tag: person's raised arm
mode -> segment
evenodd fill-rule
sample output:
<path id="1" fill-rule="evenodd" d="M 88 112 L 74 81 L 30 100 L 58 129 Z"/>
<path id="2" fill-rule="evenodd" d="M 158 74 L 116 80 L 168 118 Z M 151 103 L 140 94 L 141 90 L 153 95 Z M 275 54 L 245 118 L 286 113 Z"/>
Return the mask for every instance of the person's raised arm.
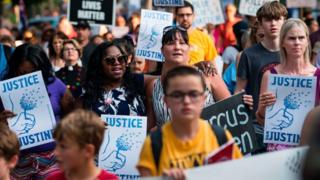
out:
<path id="1" fill-rule="evenodd" d="M 217 75 L 213 75 L 205 76 L 206 80 L 208 80 L 210 84 L 211 91 L 215 100 L 218 101 L 220 101 L 227 98 L 231 96 L 231 95 L 226 85 L 220 76 L 216 74 Z"/>

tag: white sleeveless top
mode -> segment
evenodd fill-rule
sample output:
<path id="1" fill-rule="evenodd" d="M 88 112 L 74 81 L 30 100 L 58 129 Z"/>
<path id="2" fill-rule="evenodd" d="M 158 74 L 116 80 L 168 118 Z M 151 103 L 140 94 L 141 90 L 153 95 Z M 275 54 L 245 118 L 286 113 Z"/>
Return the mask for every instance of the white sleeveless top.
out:
<path id="1" fill-rule="evenodd" d="M 156 120 L 156 123 L 157 127 L 161 127 L 164 123 L 168 122 L 171 118 L 171 114 L 169 109 L 167 107 L 163 99 L 164 95 L 163 89 L 160 78 L 159 78 L 155 80 L 154 86 L 152 94 L 152 98 L 153 108 Z M 205 107 L 209 106 L 215 103 L 215 101 L 211 93 L 208 88 L 206 88 L 205 93 L 207 95 L 204 106 Z"/>

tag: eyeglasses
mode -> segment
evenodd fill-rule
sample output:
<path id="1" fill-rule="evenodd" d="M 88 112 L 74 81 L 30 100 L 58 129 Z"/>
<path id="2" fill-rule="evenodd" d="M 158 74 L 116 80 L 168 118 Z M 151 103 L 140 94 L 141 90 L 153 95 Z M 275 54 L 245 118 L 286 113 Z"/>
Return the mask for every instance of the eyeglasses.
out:
<path id="1" fill-rule="evenodd" d="M 168 26 L 164 27 L 163 31 L 163 35 L 164 35 L 168 32 L 176 29 L 183 32 L 187 32 L 188 31 L 184 28 L 180 26 Z"/>
<path id="2" fill-rule="evenodd" d="M 76 51 L 78 49 L 74 48 L 66 48 L 62 50 L 66 52 L 69 51 Z"/>
<path id="3" fill-rule="evenodd" d="M 194 14 L 192 13 L 186 13 L 184 14 L 177 14 L 177 17 L 182 18 L 185 16 L 188 18 L 192 16 Z"/>
<path id="4" fill-rule="evenodd" d="M 191 102 L 193 103 L 199 101 L 201 96 L 205 93 L 204 92 L 194 91 L 184 92 L 178 91 L 176 91 L 172 93 L 167 95 L 166 96 L 171 98 L 173 101 L 178 102 L 183 102 L 186 96 L 188 96 L 189 97 Z"/>
<path id="5" fill-rule="evenodd" d="M 109 65 L 114 65 L 116 62 L 117 60 L 120 64 L 124 64 L 128 62 L 127 61 L 128 56 L 124 55 L 119 55 L 121 56 L 113 57 L 107 57 L 102 60 Z"/>

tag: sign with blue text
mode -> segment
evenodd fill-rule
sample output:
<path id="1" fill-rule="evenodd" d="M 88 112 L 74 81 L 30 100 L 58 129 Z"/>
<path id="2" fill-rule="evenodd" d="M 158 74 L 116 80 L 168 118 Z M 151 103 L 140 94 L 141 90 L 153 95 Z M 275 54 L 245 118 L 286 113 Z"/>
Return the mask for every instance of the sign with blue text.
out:
<path id="1" fill-rule="evenodd" d="M 195 19 L 193 23 L 193 26 L 198 27 L 203 27 L 208 23 L 210 23 L 214 25 L 221 24 L 225 22 L 223 13 L 221 5 L 220 0 L 190 0 L 189 2 L 194 6 L 195 14 Z"/>
<path id="2" fill-rule="evenodd" d="M 247 154 L 256 150 L 258 146 L 255 134 L 252 123 L 252 120 L 250 116 L 248 107 L 244 104 L 243 99 L 244 92 L 242 92 L 222 101 L 216 103 L 203 109 L 201 116 L 204 119 L 208 120 L 211 124 L 215 124 L 226 129 L 230 131 L 232 135 L 240 149 L 243 154 Z"/>
<path id="3" fill-rule="evenodd" d="M 157 6 L 162 7 L 171 7 L 182 6 L 184 5 L 184 1 L 182 0 L 153 0 L 153 5 L 157 7 Z"/>
<path id="4" fill-rule="evenodd" d="M 138 162 L 141 149 L 144 141 L 146 137 L 147 121 L 147 117 L 135 116 L 107 115 L 101 115 L 102 120 L 108 124 L 108 128 L 105 133 L 104 140 L 101 146 L 99 153 L 98 162 L 98 166 L 104 169 L 117 175 L 121 179 L 139 179 L 139 174 L 135 167 Z"/>
<path id="5" fill-rule="evenodd" d="M 7 121 L 10 128 L 17 134 L 19 141 L 21 150 L 37 146 L 48 143 L 53 141 L 52 131 L 55 125 L 55 119 L 49 97 L 40 71 L 35 72 L 21 76 L 3 81 L 0 82 L 0 95 L 5 109 L 11 111 L 17 115 Z"/>
<path id="6" fill-rule="evenodd" d="M 256 16 L 256 13 L 259 8 L 265 3 L 271 1 L 275 1 L 273 0 L 240 0 L 239 9 L 239 13 L 245 15 Z"/>
<path id="7" fill-rule="evenodd" d="M 138 40 L 136 52 L 136 56 L 144 58 L 149 60 L 153 60 L 163 62 L 164 58 L 161 52 L 161 46 L 163 31 L 164 27 L 172 25 L 173 18 L 173 14 L 171 13 L 157 11 L 149 10 L 142 10 L 141 13 L 141 21 Z"/>
<path id="8" fill-rule="evenodd" d="M 306 116 L 309 111 L 315 106 L 316 90 L 316 77 L 293 76 L 274 74 L 270 74 L 268 81 L 268 91 L 273 93 L 276 97 L 276 101 L 275 104 L 266 108 L 265 122 L 264 139 L 264 143 L 272 143 L 292 145 L 298 145 L 300 141 L 300 136 L 302 127 Z"/>

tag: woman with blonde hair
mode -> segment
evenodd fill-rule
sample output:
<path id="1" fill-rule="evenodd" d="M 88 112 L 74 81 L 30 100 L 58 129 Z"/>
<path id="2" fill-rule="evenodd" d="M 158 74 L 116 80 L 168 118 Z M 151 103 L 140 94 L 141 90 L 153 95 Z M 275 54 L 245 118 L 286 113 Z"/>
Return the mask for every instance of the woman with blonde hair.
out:
<path id="1" fill-rule="evenodd" d="M 320 70 L 310 63 L 310 50 L 309 33 L 308 28 L 302 20 L 293 18 L 287 20 L 283 25 L 280 32 L 280 64 L 272 68 L 264 73 L 261 84 L 259 105 L 256 114 L 259 123 L 263 125 L 264 123 L 266 107 L 272 105 L 276 102 L 276 98 L 274 94 L 267 91 L 268 78 L 270 74 L 279 74 L 297 76 L 317 76 L 317 85 L 319 84 Z M 278 150 L 287 148 L 292 146 L 285 145 L 273 144 L 268 144 L 268 151 Z M 315 100 L 317 106 L 319 103 L 319 91 L 317 88 Z"/>

